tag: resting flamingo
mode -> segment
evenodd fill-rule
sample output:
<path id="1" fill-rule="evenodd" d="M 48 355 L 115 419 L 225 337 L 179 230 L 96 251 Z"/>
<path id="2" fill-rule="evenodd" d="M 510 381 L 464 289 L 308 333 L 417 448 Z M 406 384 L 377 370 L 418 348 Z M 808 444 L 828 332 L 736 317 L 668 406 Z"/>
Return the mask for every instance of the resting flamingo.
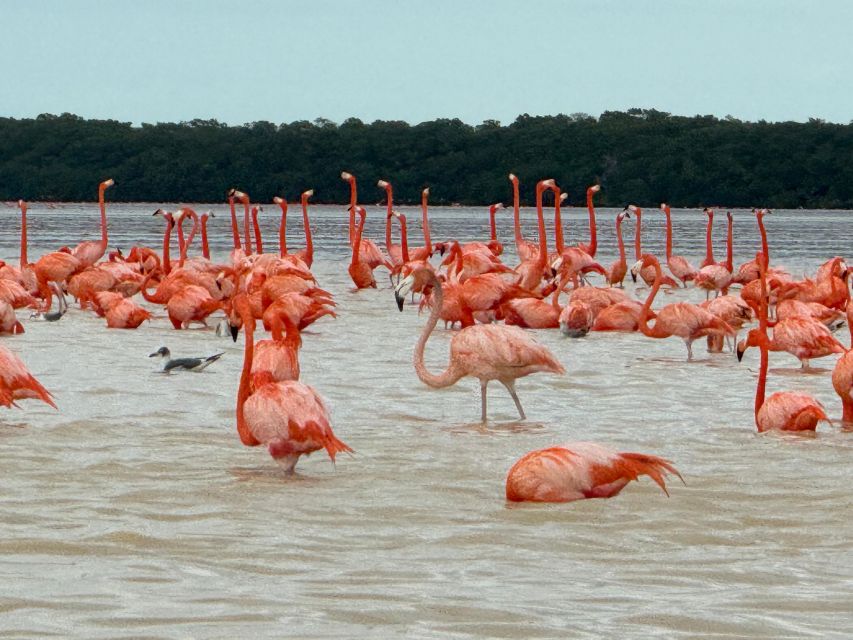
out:
<path id="1" fill-rule="evenodd" d="M 112 178 L 99 183 L 98 194 L 98 199 L 100 211 L 101 223 L 101 241 L 84 241 L 77 245 L 72 251 L 72 255 L 77 258 L 83 267 L 91 266 L 101 259 L 106 252 L 108 244 L 108 237 L 106 211 L 104 196 L 105 190 L 114 184 Z"/>
<path id="2" fill-rule="evenodd" d="M 14 308 L 7 302 L 0 300 L 0 334 L 21 334 L 26 332 L 23 326 L 18 320 Z"/>
<path id="3" fill-rule="evenodd" d="M 38 399 L 57 409 L 56 405 L 50 394 L 29 371 L 23 361 L 14 353 L 4 346 L 0 345 L 0 405 L 7 407 L 16 406 L 15 400 L 28 399 Z"/>
<path id="4" fill-rule="evenodd" d="M 431 314 L 417 343 L 414 354 L 414 367 L 419 379 L 430 387 L 441 388 L 451 386 L 464 376 L 478 377 L 481 388 L 481 421 L 487 422 L 487 383 L 492 380 L 498 380 L 512 396 L 521 419 L 526 418 L 515 388 L 515 379 L 539 372 L 565 374 L 565 369 L 548 349 L 538 343 L 525 331 L 516 327 L 496 325 L 477 325 L 464 328 L 451 338 L 449 364 L 445 371 L 437 375 L 428 372 L 423 361 L 426 342 L 437 324 L 443 301 L 441 284 L 434 272 L 423 268 L 415 271 L 396 287 L 394 296 L 401 312 L 406 295 L 419 280 L 423 280 L 422 284 L 432 284 L 435 300 Z"/>
<path id="5" fill-rule="evenodd" d="M 506 481 L 506 499 L 515 502 L 565 502 L 593 498 L 609 498 L 618 495 L 627 484 L 643 475 L 648 476 L 668 495 L 664 478 L 669 472 L 684 480 L 670 461 L 653 455 L 617 451 L 592 442 L 572 442 L 556 446 L 530 452 L 517 461 L 509 471 Z"/>
<path id="6" fill-rule="evenodd" d="M 692 343 L 699 338 L 710 335 L 734 335 L 734 329 L 708 311 L 696 305 L 680 302 L 666 305 L 658 311 L 654 327 L 647 326 L 653 300 L 661 285 L 662 277 L 661 267 L 656 257 L 646 253 L 639 262 L 632 268 L 632 272 L 641 268 L 652 267 L 655 272 L 655 279 L 648 297 L 644 304 L 639 319 L 639 330 L 648 337 L 661 338 L 677 336 L 683 339 L 687 348 L 689 362 L 693 360 Z"/>
<path id="7" fill-rule="evenodd" d="M 673 255 L 672 250 L 672 229 L 671 210 L 670 205 L 663 203 L 659 206 L 664 213 L 666 220 L 666 251 L 667 265 L 671 273 L 686 286 L 687 282 L 694 278 L 698 270 L 685 257 L 678 255 Z"/>
<path id="8" fill-rule="evenodd" d="M 248 300 L 244 294 L 238 294 L 234 301 L 234 307 L 242 322 L 245 333 L 244 360 L 237 395 L 236 417 L 237 429 L 241 442 L 248 446 L 266 445 L 271 456 L 283 469 L 286 474 L 292 474 L 300 457 L 324 448 L 333 462 L 337 453 L 353 451 L 350 447 L 336 437 L 330 425 L 328 410 L 316 390 L 298 381 L 280 381 L 263 384 L 252 392 L 251 388 L 254 342 L 255 321 Z"/>
<path id="9" fill-rule="evenodd" d="M 773 430 L 796 431 L 814 431 L 818 422 L 828 420 L 822 405 L 807 394 L 788 392 L 778 392 L 765 399 L 766 382 L 769 359 L 769 350 L 766 330 L 768 325 L 767 320 L 766 255 L 759 253 L 756 258 L 759 265 L 762 295 L 759 310 L 759 328 L 754 330 L 764 337 L 757 340 L 760 351 L 760 367 L 755 398 L 755 422 L 759 432 Z"/>

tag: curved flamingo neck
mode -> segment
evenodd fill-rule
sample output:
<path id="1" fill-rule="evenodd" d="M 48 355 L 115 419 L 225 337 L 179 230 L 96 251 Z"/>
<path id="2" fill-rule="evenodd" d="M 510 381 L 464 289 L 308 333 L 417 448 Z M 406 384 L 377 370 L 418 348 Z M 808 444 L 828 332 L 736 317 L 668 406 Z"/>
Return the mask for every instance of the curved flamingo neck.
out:
<path id="1" fill-rule="evenodd" d="M 147 273 L 143 279 L 142 283 L 140 287 L 140 292 L 146 301 L 159 304 L 160 300 L 155 297 L 150 295 L 147 290 L 148 284 L 150 280 L 153 276 L 156 270 L 156 269 Z"/>
<path id="2" fill-rule="evenodd" d="M 101 241 L 102 251 L 105 252 L 108 245 L 108 236 L 106 212 L 105 197 L 105 190 L 112 185 L 112 181 L 110 180 L 99 184 L 98 195 L 101 223 Z"/>
<path id="3" fill-rule="evenodd" d="M 730 213 L 728 215 L 727 238 L 727 252 L 726 267 L 729 272 L 733 274 L 733 219 Z"/>
<path id="4" fill-rule="evenodd" d="M 517 252 L 520 252 L 520 249 L 524 242 L 524 240 L 521 232 L 520 215 L 520 202 L 519 183 L 517 178 L 511 180 L 513 189 L 513 211 L 514 231 L 516 247 Z"/>
<path id="5" fill-rule="evenodd" d="M 304 231 L 306 244 L 305 255 L 305 262 L 309 269 L 312 265 L 313 259 L 313 243 L 312 234 L 308 212 L 308 202 L 309 194 L 303 193 L 301 200 Z"/>
<path id="6" fill-rule="evenodd" d="M 489 209 L 490 231 L 490 240 L 493 242 L 497 242 L 496 223 L 495 219 L 497 208 L 494 204 Z"/>
<path id="7" fill-rule="evenodd" d="M 233 196 L 229 196 L 228 200 L 230 209 L 232 231 L 233 237 L 233 249 L 241 249 L 241 241 L 239 233 L 239 228 L 236 213 L 234 198 Z"/>
<path id="8" fill-rule="evenodd" d="M 561 207 L 560 192 L 559 188 L 552 188 L 555 198 L 555 244 L 557 253 L 562 253 L 565 247 L 561 217 Z"/>
<path id="9" fill-rule="evenodd" d="M 21 211 L 21 229 L 20 252 L 20 259 L 19 263 L 21 271 L 28 266 L 28 250 L 27 227 L 27 203 L 23 201 L 19 201 L 19 207 Z"/>
<path id="10" fill-rule="evenodd" d="M 641 310 L 638 320 L 638 325 L 641 332 L 648 337 L 661 337 L 662 333 L 657 330 L 657 322 L 653 328 L 648 327 L 648 320 L 653 301 L 660 288 L 662 280 L 662 272 L 661 267 L 658 261 L 654 260 L 652 264 L 655 270 L 655 279 L 651 290 Z"/>
<path id="11" fill-rule="evenodd" d="M 762 252 L 767 256 L 768 262 L 769 265 L 769 248 L 766 231 L 763 220 L 763 214 L 760 210 L 756 215 L 761 241 Z"/>
<path id="12" fill-rule="evenodd" d="M 665 205 L 663 209 L 666 220 L 666 256 L 668 263 L 672 258 L 672 230 L 671 211 L 669 206 Z"/>
<path id="13" fill-rule="evenodd" d="M 185 261 L 187 257 L 188 251 L 193 241 L 199 226 L 199 218 L 195 211 L 186 207 L 179 223 L 179 232 L 181 231 L 183 223 L 187 216 L 191 217 L 193 220 L 193 226 L 187 239 L 181 246 L 179 267 L 183 267 Z"/>
<path id="14" fill-rule="evenodd" d="M 766 255 L 760 255 L 755 257 L 759 268 L 760 290 L 759 313 L 759 338 L 758 345 L 760 352 L 760 366 L 754 406 L 756 426 L 758 427 L 758 414 L 765 401 L 767 371 L 769 364 L 769 347 L 767 335 L 768 317 L 768 299 L 766 277 Z"/>
<path id="15" fill-rule="evenodd" d="M 617 216 L 616 221 L 616 231 L 618 247 L 620 259 L 620 264 L 627 264 L 624 244 L 621 227 L 623 218 L 621 216 Z"/>
<path id="16" fill-rule="evenodd" d="M 207 223 L 209 216 L 206 212 L 204 215 L 203 213 L 200 220 L 201 234 L 202 250 L 202 254 L 205 259 L 210 260 L 210 254 L 208 241 L 207 228 Z"/>
<path id="17" fill-rule="evenodd" d="M 425 189 L 422 193 L 422 200 L 421 204 L 422 208 L 422 217 L 424 241 L 427 254 L 432 254 L 432 248 L 428 215 L 428 202 L 429 192 Z"/>
<path id="18" fill-rule="evenodd" d="M 642 213 L 642 212 L 638 206 L 634 213 L 636 218 L 635 233 L 635 258 L 638 262 L 642 257 L 641 246 Z"/>
<path id="19" fill-rule="evenodd" d="M 430 335 L 437 324 L 443 304 L 443 291 L 441 283 L 431 270 L 426 270 L 428 284 L 432 284 L 433 298 L 433 304 L 430 316 L 417 342 L 414 353 L 414 368 L 419 379 L 430 387 L 437 388 L 447 387 L 455 383 L 462 377 L 462 373 L 456 367 L 451 355 L 451 359 L 445 371 L 438 375 L 430 373 L 426 368 L 424 361 L 425 346 Z"/>
<path id="20" fill-rule="evenodd" d="M 542 201 L 543 192 L 546 187 L 538 182 L 536 190 L 536 202 L 538 223 L 539 243 L 539 254 L 537 260 L 537 264 L 543 267 L 547 264 L 547 241 L 545 229 L 544 215 Z"/>
<path id="21" fill-rule="evenodd" d="M 252 207 L 252 220 L 253 228 L 255 236 L 256 248 L 258 254 L 263 254 L 263 248 L 261 231 L 258 218 L 259 211 L 259 207 L 255 206 L 256 207 Z"/>
<path id="22" fill-rule="evenodd" d="M 351 245 L 355 235 L 355 220 L 357 201 L 357 188 L 355 176 L 353 176 L 348 179 L 350 186 L 350 197 L 349 220 L 349 241 Z"/>
<path id="23" fill-rule="evenodd" d="M 359 209 L 360 220 L 356 229 L 356 233 L 352 247 L 352 254 L 351 265 L 354 266 L 358 264 L 359 260 L 360 248 L 364 226 L 366 221 L 366 213 L 363 209 Z"/>
<path id="24" fill-rule="evenodd" d="M 162 264 L 164 273 L 169 274 L 171 270 L 170 253 L 170 248 L 171 232 L 174 222 L 170 213 L 165 216 L 166 222 L 166 228 L 164 233 L 163 248 L 163 255 Z"/>
<path id="25" fill-rule="evenodd" d="M 281 209 L 281 216 L 279 228 L 279 235 L 280 257 L 287 255 L 286 233 L 288 204 L 282 197 L 278 202 Z"/>
<path id="26" fill-rule="evenodd" d="M 404 262 L 409 262 L 410 260 L 408 249 L 407 230 L 407 222 L 405 214 L 399 214 L 399 219 L 401 227 L 401 243 L 402 257 Z"/>
<path id="27" fill-rule="evenodd" d="M 713 212 L 708 212 L 708 219 L 706 231 L 706 248 L 705 267 L 715 262 L 713 254 L 712 239 L 713 216 Z"/>
<path id="28" fill-rule="evenodd" d="M 244 404 L 250 395 L 251 370 L 254 352 L 254 339 L 255 321 L 247 300 L 241 296 L 234 301 L 235 305 L 242 320 L 245 334 L 245 341 L 244 360 L 238 389 L 236 413 L 237 429 L 241 442 L 247 446 L 255 446 L 261 443 L 253 435 L 246 421 L 244 413 Z"/>
<path id="29" fill-rule="evenodd" d="M 595 211 L 593 201 L 593 197 L 597 190 L 589 189 L 587 191 L 587 205 L 589 216 L 590 234 L 589 255 L 594 258 L 597 251 L 597 233 Z"/>

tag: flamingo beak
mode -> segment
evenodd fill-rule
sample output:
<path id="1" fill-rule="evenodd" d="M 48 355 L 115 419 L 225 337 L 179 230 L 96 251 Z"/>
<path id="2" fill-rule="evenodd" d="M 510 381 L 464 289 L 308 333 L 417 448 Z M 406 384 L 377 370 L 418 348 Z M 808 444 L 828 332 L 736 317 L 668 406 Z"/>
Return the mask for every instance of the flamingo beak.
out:
<path id="1" fill-rule="evenodd" d="M 406 296 L 412 288 L 414 284 L 414 275 L 409 275 L 399 283 L 395 289 L 395 299 L 399 310 L 402 312 Z"/>
<path id="2" fill-rule="evenodd" d="M 738 362 L 741 362 L 746 348 L 743 342 L 739 342 L 736 351 Z"/>
<path id="3" fill-rule="evenodd" d="M 236 342 L 239 334 L 239 327 L 238 327 L 234 325 L 230 325 L 230 332 L 233 342 Z"/>

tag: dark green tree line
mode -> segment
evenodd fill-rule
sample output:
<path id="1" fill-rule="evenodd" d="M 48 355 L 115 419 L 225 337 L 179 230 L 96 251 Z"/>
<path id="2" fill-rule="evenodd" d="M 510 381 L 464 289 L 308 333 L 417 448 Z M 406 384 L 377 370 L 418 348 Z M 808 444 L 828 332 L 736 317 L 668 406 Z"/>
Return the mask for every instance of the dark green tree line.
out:
<path id="1" fill-rule="evenodd" d="M 314 188 L 317 202 L 346 203 L 349 191 L 339 177 L 341 169 L 354 173 L 360 180 L 360 201 L 375 202 L 383 196 L 374 183 L 381 177 L 392 182 L 399 203 L 417 203 L 423 186 L 431 187 L 431 203 L 479 204 L 508 199 L 507 172 L 515 172 L 522 181 L 522 197 L 529 205 L 536 179 L 553 176 L 575 203 L 582 202 L 587 185 L 602 183 L 601 204 L 616 206 L 631 202 L 648 205 L 666 201 L 678 206 L 710 205 L 827 208 L 853 208 L 853 125 L 833 124 L 814 119 L 807 122 L 750 122 L 710 116 L 680 117 L 653 110 L 632 109 L 627 112 L 606 112 L 598 118 L 583 114 L 534 117 L 524 114 L 506 127 L 492 120 L 473 127 L 457 119 L 442 119 L 413 125 L 400 121 L 378 121 L 368 124 L 354 118 L 339 124 L 323 119 L 276 125 L 265 121 L 230 127 L 215 120 L 135 125 L 111 120 L 87 120 L 71 114 L 41 115 L 33 119 L 0 118 L 0 200 L 93 200 L 98 182 L 108 176 L 117 180 L 111 198 L 126 201 L 221 201 L 230 186 L 245 189 L 255 201 L 269 201 L 275 194 L 295 198 L 303 189 Z"/>

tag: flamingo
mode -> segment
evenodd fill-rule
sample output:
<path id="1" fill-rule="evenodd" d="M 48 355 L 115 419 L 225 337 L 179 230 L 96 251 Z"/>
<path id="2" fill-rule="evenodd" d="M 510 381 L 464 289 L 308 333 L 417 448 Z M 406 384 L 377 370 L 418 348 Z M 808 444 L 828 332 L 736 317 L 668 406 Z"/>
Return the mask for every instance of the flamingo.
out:
<path id="1" fill-rule="evenodd" d="M 430 316 L 416 345 L 414 355 L 414 365 L 418 378 L 430 387 L 441 388 L 451 386 L 463 377 L 469 376 L 479 378 L 481 390 L 481 422 L 487 422 L 487 385 L 490 380 L 497 380 L 503 384 L 513 398 L 521 420 L 526 418 L 515 388 L 515 379 L 539 372 L 565 374 L 565 369 L 548 349 L 535 341 L 523 330 L 516 327 L 496 325 L 478 325 L 464 328 L 452 337 L 450 348 L 450 361 L 445 371 L 437 375 L 427 371 L 424 362 L 424 351 L 427 340 L 437 324 L 443 301 L 443 294 L 440 283 L 434 272 L 422 268 L 412 273 L 395 288 L 395 298 L 401 312 L 406 295 L 419 280 L 423 279 L 434 288 L 435 302 Z"/>
<path id="2" fill-rule="evenodd" d="M 713 255 L 712 236 L 713 221 L 714 215 L 714 210 L 707 207 L 703 209 L 703 213 L 707 216 L 706 237 L 706 254 L 704 259 L 700 265 L 700 269 L 716 263 Z"/>
<path id="3" fill-rule="evenodd" d="M 362 235 L 366 220 L 366 210 L 362 207 L 356 207 L 360 220 L 352 247 L 352 258 L 348 270 L 351 278 L 357 289 L 370 288 L 376 288 L 376 282 L 370 265 L 360 257 Z"/>
<path id="4" fill-rule="evenodd" d="M 25 333 L 24 326 L 18 321 L 13 307 L 7 302 L 0 300 L 0 334 L 18 334 Z"/>
<path id="5" fill-rule="evenodd" d="M 112 178 L 99 183 L 98 194 L 98 198 L 101 220 L 101 241 L 84 241 L 77 245 L 72 251 L 72 255 L 77 258 L 83 267 L 92 266 L 105 255 L 108 244 L 108 239 L 106 209 L 104 197 L 105 190 L 114 184 Z"/>
<path id="6" fill-rule="evenodd" d="M 669 496 L 664 480 L 668 472 L 684 480 L 670 461 L 656 456 L 638 453 L 619 452 L 593 442 L 572 442 L 527 453 L 512 466 L 506 478 L 506 499 L 515 502 L 565 502 L 593 498 L 609 498 L 618 495 L 627 484 L 643 475 L 647 475 Z"/>
<path id="7" fill-rule="evenodd" d="M 670 205 L 663 203 L 659 206 L 664 213 L 666 220 L 666 251 L 667 265 L 671 273 L 686 286 L 687 281 L 693 280 L 698 271 L 687 259 L 679 255 L 673 255 L 672 250 L 672 231 L 671 210 Z"/>
<path id="8" fill-rule="evenodd" d="M 832 375 L 833 388 L 840 398 L 842 402 L 843 413 L 842 420 L 845 424 L 849 425 L 853 424 L 853 347 L 838 359 Z M 846 310 L 848 326 L 850 331 L 851 345 L 853 345 L 853 301 L 849 301 Z"/>
<path id="9" fill-rule="evenodd" d="M 108 328 L 134 329 L 139 327 L 143 321 L 148 320 L 152 317 L 150 312 L 118 293 L 103 291 L 94 294 L 94 302 L 106 319 Z"/>
<path id="10" fill-rule="evenodd" d="M 378 266 L 384 266 L 390 270 L 392 265 L 386 260 L 378 246 L 371 240 L 362 237 L 362 245 L 359 250 L 361 257 L 369 266 L 371 270 L 375 270 Z M 352 245 L 356 235 L 356 230 L 355 217 L 358 209 L 357 200 L 357 186 L 355 177 L 351 174 L 347 172 L 341 172 L 341 178 L 349 183 L 350 187 L 349 228 L 349 244 Z"/>
<path id="11" fill-rule="evenodd" d="M 725 263 L 715 263 L 703 266 L 695 276 L 694 283 L 696 287 L 706 290 L 706 301 L 711 291 L 715 291 L 715 297 L 721 294 L 726 295 L 733 278 L 733 219 L 731 213 L 727 212 L 728 223 L 727 238 L 727 258 Z M 712 210 L 709 215 L 709 223 L 708 240 L 710 243 L 710 222 L 713 218 Z M 713 258 L 709 244 L 708 256 Z"/>
<path id="12" fill-rule="evenodd" d="M 243 249 L 240 236 L 238 220 L 236 216 L 235 201 L 239 192 L 233 188 L 228 190 L 227 194 L 227 198 L 229 206 L 233 241 L 233 248 L 230 254 L 231 264 L 235 264 L 246 255 Z"/>
<path id="13" fill-rule="evenodd" d="M 202 214 L 200 218 L 201 231 L 202 253 L 203 258 L 209 261 L 211 259 L 208 240 L 207 225 L 208 218 L 215 218 L 214 212 L 208 211 Z"/>
<path id="14" fill-rule="evenodd" d="M 0 260 L 0 280 L 8 280 L 13 281 L 26 288 L 27 292 L 36 292 L 37 288 L 36 278 L 33 266 L 28 262 L 27 217 L 28 203 L 23 200 L 19 200 L 17 205 L 21 212 L 21 225 L 20 248 L 19 268 L 15 268 Z"/>
<path id="15" fill-rule="evenodd" d="M 385 242 L 386 246 L 386 250 L 392 266 L 392 273 L 399 272 L 399 268 L 403 263 L 402 251 L 401 246 L 393 244 L 391 238 L 391 218 L 393 214 L 393 189 L 391 184 L 385 180 L 378 180 L 377 186 L 385 190 L 387 203 L 386 210 Z"/>
<path id="16" fill-rule="evenodd" d="M 14 400 L 27 399 L 36 399 L 41 400 L 56 409 L 57 407 L 50 394 L 29 371 L 23 361 L 14 353 L 4 346 L 0 345 L 0 405 L 8 407 L 17 406 Z"/>
<path id="17" fill-rule="evenodd" d="M 638 263 L 642 261 L 643 257 L 641 246 L 642 217 L 643 213 L 641 208 L 635 205 L 628 205 L 627 210 L 633 213 L 636 217 L 635 234 L 635 258 Z M 647 286 L 651 286 L 656 278 L 656 271 L 649 266 L 636 270 L 632 267 L 631 272 L 632 279 L 635 283 L 638 274 Z M 661 273 L 661 285 L 677 289 L 678 285 L 674 279 Z"/>
<path id="18" fill-rule="evenodd" d="M 610 305 L 601 310 L 596 316 L 591 328 L 594 331 L 608 331 L 631 332 L 639 330 L 639 319 L 643 305 L 639 301 L 633 300 L 615 303 Z"/>
<path id="19" fill-rule="evenodd" d="M 525 289 L 532 290 L 538 287 L 544 275 L 549 274 L 547 262 L 548 255 L 547 242 L 542 204 L 542 198 L 544 190 L 551 187 L 553 180 L 549 179 L 539 181 L 536 186 L 536 205 L 539 247 L 537 251 L 526 251 L 521 248 L 527 245 L 517 243 L 520 257 L 526 255 L 516 269 L 519 276 L 517 284 Z M 512 183 L 517 190 L 517 178 Z M 517 233 L 517 238 L 520 237 L 520 228 Z M 511 179 L 516 178 L 511 173 Z"/>
<path id="20" fill-rule="evenodd" d="M 231 198 L 241 201 L 244 206 L 244 238 L 243 247 L 244 255 L 249 256 L 252 252 L 250 226 L 250 198 L 245 192 L 233 189 L 229 193 Z M 236 224 L 236 216 L 232 222 Z M 239 257 L 238 253 L 232 257 Z"/>
<path id="21" fill-rule="evenodd" d="M 747 338 L 738 342 L 737 351 L 738 360 L 742 359 L 744 353 L 750 347 L 764 345 L 768 351 L 786 351 L 799 359 L 803 371 L 809 370 L 809 361 L 814 358 L 825 357 L 835 353 L 845 353 L 847 350 L 842 343 L 835 338 L 827 327 L 820 321 L 810 317 L 794 316 L 777 322 L 773 328 L 773 339 L 768 339 L 766 332 L 760 329 L 753 329 L 747 334 Z"/>
<path id="22" fill-rule="evenodd" d="M 272 339 L 259 341 L 255 346 L 255 352 L 251 370 L 251 389 L 255 390 L 271 382 L 298 380 L 300 375 L 300 370 L 298 354 L 301 346 L 301 338 L 297 326 L 291 322 L 286 314 L 271 316 Z M 286 334 L 281 330 L 286 329 Z"/>
<path id="23" fill-rule="evenodd" d="M 561 332 L 568 337 L 577 338 L 585 336 L 595 323 L 595 315 L 591 306 L 583 301 L 574 300 L 570 300 L 567 306 L 562 310 L 558 319 Z"/>
<path id="24" fill-rule="evenodd" d="M 181 288 L 171 296 L 166 304 L 167 315 L 175 329 L 187 329 L 191 323 L 196 322 L 206 326 L 206 317 L 223 306 L 222 302 L 213 298 L 207 290 L 201 286 L 190 284 Z"/>
<path id="25" fill-rule="evenodd" d="M 468 253 L 472 251 L 479 251 L 489 253 L 495 256 L 500 256 L 503 252 L 503 246 L 497 238 L 496 223 L 495 216 L 497 211 L 503 208 L 503 203 L 495 203 L 489 206 L 490 238 L 489 242 L 485 243 L 481 242 L 470 242 L 461 246 L 464 253 Z"/>
<path id="26" fill-rule="evenodd" d="M 428 260 L 431 256 L 433 251 L 430 234 L 430 229 L 428 215 L 428 207 L 429 187 L 422 190 L 421 202 L 423 231 L 425 246 L 416 248 L 409 248 L 410 261 L 419 261 Z"/>
<path id="27" fill-rule="evenodd" d="M 759 432 L 773 430 L 796 431 L 814 431 L 818 422 L 822 420 L 828 420 L 822 405 L 807 394 L 788 392 L 778 392 L 765 399 L 766 380 L 769 361 L 769 347 L 767 337 L 767 305 L 766 270 L 767 258 L 766 254 L 760 253 L 755 257 L 759 265 L 762 295 L 759 311 L 759 327 L 756 331 L 763 337 L 758 340 L 760 352 L 760 367 L 755 399 L 755 422 Z"/>
<path id="28" fill-rule="evenodd" d="M 593 201 L 593 195 L 601 190 L 600 185 L 593 185 L 587 188 L 586 199 L 589 216 L 590 240 L 589 244 L 579 243 L 578 247 L 582 250 L 587 253 L 594 259 L 597 251 L 597 239 L 595 211 Z"/>
<path id="29" fill-rule="evenodd" d="M 241 442 L 248 446 L 266 445 L 270 454 L 288 475 L 293 474 L 299 457 L 324 448 L 334 464 L 337 453 L 353 451 L 350 447 L 336 437 L 330 425 L 328 410 L 319 394 L 311 387 L 295 380 L 270 382 L 251 391 L 255 322 L 248 300 L 244 294 L 238 294 L 234 301 L 234 307 L 241 320 L 246 334 L 244 360 L 237 395 L 236 415 L 237 429 Z"/>
<path id="30" fill-rule="evenodd" d="M 641 261 L 634 265 L 632 271 L 651 266 L 655 272 L 655 279 L 648 297 L 644 304 L 639 319 L 639 330 L 648 337 L 661 338 L 676 336 L 683 338 L 687 348 L 688 362 L 693 360 L 692 344 L 695 340 L 708 335 L 734 335 L 734 329 L 725 322 L 708 311 L 696 305 L 680 302 L 666 305 L 658 311 L 654 327 L 648 327 L 648 319 L 652 303 L 660 287 L 663 278 L 660 265 L 656 257 L 649 254 L 644 254 Z"/>
<path id="31" fill-rule="evenodd" d="M 524 240 L 521 230 L 520 219 L 520 207 L 519 180 L 514 174 L 510 173 L 508 177 L 512 184 L 513 194 L 514 230 L 516 249 L 519 260 L 523 263 L 526 262 L 535 261 L 538 250 L 536 243 Z"/>
<path id="32" fill-rule="evenodd" d="M 556 261 L 551 264 L 555 270 L 559 269 L 562 273 L 564 278 L 572 278 L 577 288 L 577 275 L 583 277 L 586 273 L 596 272 L 606 276 L 606 270 L 591 257 L 588 253 L 578 246 L 564 247 L 561 213 L 561 204 L 568 194 L 561 194 L 558 187 L 551 181 L 550 187 L 554 193 L 555 199 L 555 238 L 556 254 L 551 257 Z"/>
<path id="33" fill-rule="evenodd" d="M 615 285 L 621 288 L 623 287 L 623 281 L 627 273 L 627 263 L 621 227 L 623 219 L 630 218 L 630 213 L 626 210 L 617 215 L 616 220 L 616 231 L 619 254 L 619 259 L 612 263 L 605 276 L 608 283 L 611 287 Z"/>

